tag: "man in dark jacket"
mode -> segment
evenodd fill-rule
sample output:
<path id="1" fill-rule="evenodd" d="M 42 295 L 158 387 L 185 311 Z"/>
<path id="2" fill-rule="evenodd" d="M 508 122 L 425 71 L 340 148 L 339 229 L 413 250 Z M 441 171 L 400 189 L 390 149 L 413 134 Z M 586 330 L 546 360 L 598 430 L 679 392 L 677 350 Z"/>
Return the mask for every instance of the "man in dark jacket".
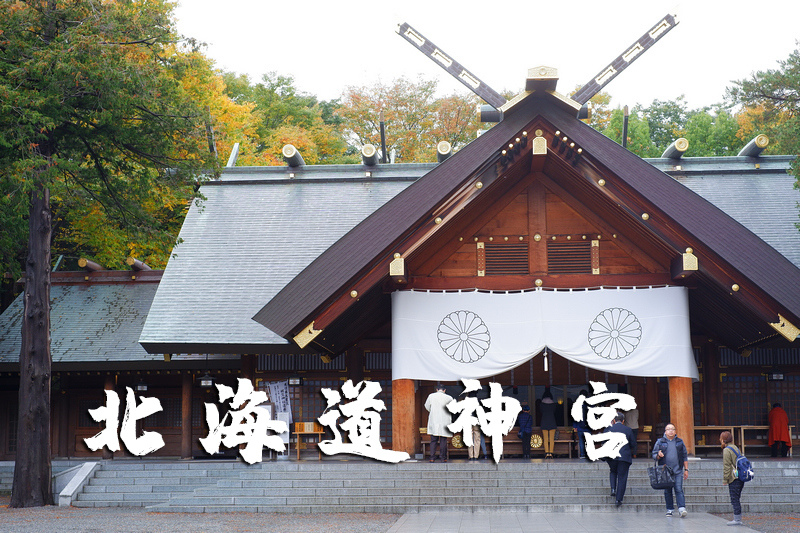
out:
<path id="1" fill-rule="evenodd" d="M 657 440 L 652 451 L 652 458 L 657 460 L 659 465 L 664 464 L 670 467 L 675 477 L 675 483 L 674 490 L 680 517 L 684 518 L 687 514 L 685 507 L 685 498 L 683 490 L 683 481 L 688 478 L 688 452 L 682 440 L 676 436 L 676 427 L 670 423 L 665 428 L 664 436 Z M 670 517 L 674 515 L 673 494 L 673 489 L 665 489 L 664 493 L 667 512 L 666 515 Z"/>
<path id="2" fill-rule="evenodd" d="M 611 496 L 615 496 L 616 500 L 615 504 L 618 508 L 622 504 L 626 488 L 629 469 L 632 463 L 632 450 L 634 450 L 636 445 L 636 439 L 632 430 L 629 426 L 624 425 L 625 416 L 618 411 L 614 420 L 614 424 L 605 430 L 607 432 L 616 432 L 624 434 L 627 440 L 619 449 L 619 457 L 609 459 Z"/>
<path id="3" fill-rule="evenodd" d="M 530 452 L 531 454 L 530 446 L 532 434 L 533 419 L 530 413 L 530 408 L 527 404 L 522 406 L 522 410 L 518 416 L 517 420 L 517 424 L 520 428 L 519 432 L 519 436 L 522 441 L 523 458 L 531 458 Z"/>

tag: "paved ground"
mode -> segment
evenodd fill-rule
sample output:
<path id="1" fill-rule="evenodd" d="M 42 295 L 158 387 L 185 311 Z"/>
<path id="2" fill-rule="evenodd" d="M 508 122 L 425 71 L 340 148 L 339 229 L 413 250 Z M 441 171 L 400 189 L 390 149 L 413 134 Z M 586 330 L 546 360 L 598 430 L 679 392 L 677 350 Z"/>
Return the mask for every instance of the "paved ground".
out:
<path id="1" fill-rule="evenodd" d="M 667 518 L 662 511 L 643 513 L 453 513 L 404 514 L 387 533 L 547 533 L 553 532 L 588 533 L 641 533 L 660 532 L 717 533 L 736 531 L 761 531 L 767 533 L 787 533 L 800 531 L 800 513 L 789 515 L 765 515 L 760 518 L 746 517 L 746 525 L 754 527 L 731 528 L 726 525 L 730 517 L 720 517 L 705 513 L 691 514 L 683 519 L 677 517 Z"/>
<path id="2" fill-rule="evenodd" d="M 0 532 L 29 533 L 162 533 L 167 531 L 171 533 L 288 532 L 321 533 L 472 533 L 583 532 L 600 533 L 665 532 L 710 533 L 740 530 L 773 533 L 800 532 L 800 513 L 745 515 L 746 528 L 732 529 L 726 526 L 729 516 L 720 517 L 709 514 L 691 514 L 685 519 L 665 517 L 661 510 L 649 513 L 428 513 L 398 515 L 394 514 L 366 514 L 352 513 L 291 515 L 242 513 L 212 514 L 184 513 L 155 513 L 137 508 L 110 508 L 92 509 L 50 506 L 41 508 L 17 509 L 8 508 L 8 497 L 0 497 Z"/>

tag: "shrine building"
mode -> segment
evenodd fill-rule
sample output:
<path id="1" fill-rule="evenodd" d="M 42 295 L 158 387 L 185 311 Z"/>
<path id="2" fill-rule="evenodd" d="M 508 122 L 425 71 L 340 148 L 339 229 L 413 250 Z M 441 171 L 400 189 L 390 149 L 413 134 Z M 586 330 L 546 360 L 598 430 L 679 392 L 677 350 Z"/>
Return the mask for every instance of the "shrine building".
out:
<path id="1" fill-rule="evenodd" d="M 434 164 L 378 164 L 370 152 L 359 165 L 305 165 L 291 148 L 283 152 L 289 164 L 277 167 L 230 167 L 201 187 L 202 205 L 192 205 L 165 271 L 55 273 L 53 277 L 53 456 L 100 457 L 82 442 L 99 430 L 86 411 L 103 404 L 103 390 L 142 386 L 166 408 L 141 428 L 162 432 L 168 445 L 154 455 L 190 457 L 203 455 L 196 439 L 205 435 L 202 403 L 214 400 L 213 382 L 235 386 L 239 376 L 253 380 L 259 390 L 284 390 L 292 422 L 313 422 L 326 410 L 321 388 L 339 388 L 346 379 L 379 381 L 387 410 L 381 413 L 382 445 L 412 454 L 421 452 L 427 415 L 422 403 L 439 380 L 457 397 L 462 377 L 500 383 L 505 393 L 533 407 L 547 387 L 561 407 L 560 426 L 571 427 L 570 406 L 591 380 L 636 397 L 640 428 L 651 445 L 670 421 L 693 454 L 713 453 L 720 427 L 764 426 L 771 403 L 781 402 L 795 425 L 800 417 L 800 222 L 797 207 L 800 195 L 788 170 L 795 156 L 763 155 L 766 138 L 755 139 L 736 157 L 686 158 L 680 143 L 662 158 L 643 160 L 576 118 L 581 105 L 557 92 L 556 70 L 540 66 L 529 71 L 525 91 L 502 107 L 503 120 L 458 151 Z M 0 317 L 0 459 L 14 458 L 21 296 Z"/>

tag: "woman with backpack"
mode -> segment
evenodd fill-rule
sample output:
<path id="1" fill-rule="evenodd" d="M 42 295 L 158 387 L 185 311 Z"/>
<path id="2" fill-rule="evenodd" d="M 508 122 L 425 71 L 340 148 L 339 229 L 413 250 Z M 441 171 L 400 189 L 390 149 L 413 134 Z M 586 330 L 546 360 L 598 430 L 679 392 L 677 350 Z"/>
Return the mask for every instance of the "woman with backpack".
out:
<path id="1" fill-rule="evenodd" d="M 740 502 L 741 493 L 745 483 L 737 476 L 736 469 L 737 458 L 741 455 L 740 451 L 733 443 L 733 435 L 728 431 L 723 431 L 720 435 L 720 443 L 723 450 L 723 483 L 728 485 L 731 503 L 733 508 L 734 515 L 733 520 L 727 523 L 728 526 L 742 526 L 742 514 Z"/>

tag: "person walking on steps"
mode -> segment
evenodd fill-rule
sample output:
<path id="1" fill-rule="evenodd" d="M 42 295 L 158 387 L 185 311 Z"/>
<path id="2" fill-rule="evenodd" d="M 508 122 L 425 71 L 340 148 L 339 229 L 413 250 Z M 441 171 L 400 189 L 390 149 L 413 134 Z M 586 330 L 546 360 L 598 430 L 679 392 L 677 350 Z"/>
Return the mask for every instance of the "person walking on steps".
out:
<path id="1" fill-rule="evenodd" d="M 736 474 L 736 466 L 737 454 L 741 455 L 740 450 L 733 443 L 733 435 L 728 431 L 723 431 L 720 435 L 720 444 L 723 449 L 723 483 L 728 485 L 729 493 L 734 515 L 733 520 L 727 523 L 728 526 L 742 526 L 742 513 L 740 501 L 741 493 L 745 483 Z"/>
<path id="2" fill-rule="evenodd" d="M 629 469 L 632 463 L 632 451 L 635 450 L 636 440 L 632 429 L 624 425 L 625 417 L 622 413 L 618 412 L 615 417 L 614 424 L 605 430 L 607 432 L 614 432 L 623 433 L 626 438 L 626 442 L 619 450 L 619 457 L 609 459 L 610 475 L 609 475 L 611 491 L 611 496 L 616 498 L 615 505 L 618 507 L 622 505 L 626 489 Z"/>
<path id="3" fill-rule="evenodd" d="M 676 427 L 671 423 L 666 425 L 664 435 L 656 441 L 652 453 L 652 458 L 658 461 L 659 465 L 666 464 L 672 471 L 675 476 L 675 488 L 665 489 L 664 493 L 667 512 L 666 516 L 670 517 L 674 516 L 673 489 L 678 509 L 678 513 L 681 518 L 687 517 L 687 511 L 685 507 L 685 497 L 683 489 L 683 483 L 688 477 L 688 451 L 683 441 L 676 436 Z"/>

